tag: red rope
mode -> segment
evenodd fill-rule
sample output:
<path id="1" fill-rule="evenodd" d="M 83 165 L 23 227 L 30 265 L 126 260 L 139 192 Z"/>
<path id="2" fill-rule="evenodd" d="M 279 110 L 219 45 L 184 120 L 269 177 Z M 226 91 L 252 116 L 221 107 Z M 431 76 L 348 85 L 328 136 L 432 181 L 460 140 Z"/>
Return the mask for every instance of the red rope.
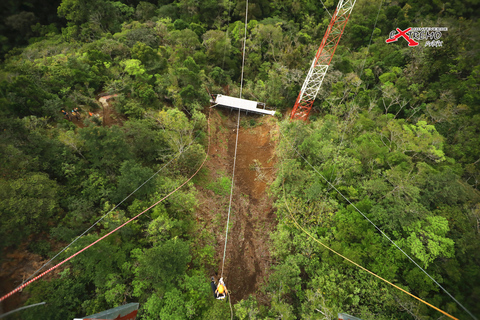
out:
<path id="1" fill-rule="evenodd" d="M 118 227 L 108 233 L 82 249 L 39 275 L 18 287 L 12 291 L 5 295 L 0 298 L 0 302 L 4 300 L 12 295 L 17 292 L 21 290 L 33 282 L 44 276 L 57 268 L 73 258 L 82 252 L 86 250 L 105 238 L 123 227 L 140 216 L 154 207 L 164 200 L 177 191 L 187 183 L 198 173 L 205 163 L 208 157 L 210 142 L 210 132 L 209 119 L 207 124 L 208 128 L 209 143 L 208 143 L 206 156 L 204 160 L 201 165 L 193 175 L 182 184 L 174 190 L 160 200 L 155 203 L 145 210 L 137 215 Z"/>

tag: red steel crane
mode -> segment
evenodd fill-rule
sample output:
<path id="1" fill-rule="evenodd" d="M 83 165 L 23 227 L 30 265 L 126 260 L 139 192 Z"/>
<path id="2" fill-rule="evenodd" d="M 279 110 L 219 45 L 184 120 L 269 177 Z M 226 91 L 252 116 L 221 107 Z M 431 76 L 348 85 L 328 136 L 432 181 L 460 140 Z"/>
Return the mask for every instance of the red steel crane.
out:
<path id="1" fill-rule="evenodd" d="M 307 120 L 312 108 L 313 103 L 320 88 L 333 56 L 339 42 L 356 0 L 340 0 L 330 22 L 319 48 L 313 61 L 310 69 L 292 110 L 290 119 L 294 119 Z"/>

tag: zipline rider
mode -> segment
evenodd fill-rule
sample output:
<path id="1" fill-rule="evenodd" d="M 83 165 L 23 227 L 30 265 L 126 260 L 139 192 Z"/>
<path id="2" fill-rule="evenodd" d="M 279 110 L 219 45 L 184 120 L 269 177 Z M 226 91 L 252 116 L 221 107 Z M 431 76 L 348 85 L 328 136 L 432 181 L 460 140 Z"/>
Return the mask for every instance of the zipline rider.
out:
<path id="1" fill-rule="evenodd" d="M 219 299 L 225 299 L 225 298 L 228 293 L 228 291 L 224 283 L 223 278 L 224 277 L 220 278 L 218 286 L 215 283 L 214 277 L 211 277 L 211 287 L 213 292 L 214 298 Z"/>

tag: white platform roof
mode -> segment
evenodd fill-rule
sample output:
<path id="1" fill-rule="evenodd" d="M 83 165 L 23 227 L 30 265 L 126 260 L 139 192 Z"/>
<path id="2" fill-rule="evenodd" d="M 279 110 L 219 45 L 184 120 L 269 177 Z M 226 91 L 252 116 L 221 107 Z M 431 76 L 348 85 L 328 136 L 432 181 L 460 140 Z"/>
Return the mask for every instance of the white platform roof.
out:
<path id="1" fill-rule="evenodd" d="M 263 114 L 274 115 L 275 111 L 258 108 L 257 107 L 259 103 L 255 101 L 244 99 L 227 96 L 218 94 L 216 98 L 215 103 L 219 105 L 233 108 L 237 108 L 246 111 L 254 112 Z"/>

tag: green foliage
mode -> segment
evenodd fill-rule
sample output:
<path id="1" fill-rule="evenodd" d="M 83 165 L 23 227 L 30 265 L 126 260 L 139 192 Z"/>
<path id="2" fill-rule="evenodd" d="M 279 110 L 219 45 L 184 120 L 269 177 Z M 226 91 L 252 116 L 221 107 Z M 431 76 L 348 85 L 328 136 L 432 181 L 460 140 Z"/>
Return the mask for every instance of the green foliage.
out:
<path id="1" fill-rule="evenodd" d="M 171 239 L 162 243 L 158 243 L 152 248 L 143 250 L 139 249 L 134 249 L 132 253 L 135 258 L 138 259 L 138 265 L 134 269 L 135 278 L 132 283 L 134 290 L 133 295 L 139 297 L 143 297 L 147 294 L 148 290 L 154 289 L 160 292 L 164 292 L 174 288 L 185 272 L 187 268 L 187 264 L 191 258 L 188 243 L 180 239 Z"/>
<path id="2" fill-rule="evenodd" d="M 163 71 L 166 67 L 166 59 L 161 56 L 161 52 L 156 51 L 151 47 L 142 42 L 137 42 L 133 47 L 131 51 L 132 53 L 132 58 L 140 60 L 141 62 L 148 72 L 154 72 Z"/>
<path id="3" fill-rule="evenodd" d="M 446 258 L 450 258 L 454 257 L 454 241 L 446 236 L 449 230 L 447 218 L 439 216 L 431 216 L 426 218 L 426 222 L 418 221 L 413 225 L 407 228 L 406 227 L 406 232 L 410 232 L 410 236 L 406 239 L 407 245 L 415 256 L 421 261 L 423 262 L 425 268 L 438 257 L 442 256 Z"/>
<path id="4" fill-rule="evenodd" d="M 145 111 L 141 103 L 132 99 L 120 99 L 120 101 L 116 102 L 115 103 L 115 107 L 118 112 L 123 114 L 131 118 L 132 119 L 142 119 L 144 115 Z"/>
<path id="5" fill-rule="evenodd" d="M 110 31 L 114 32 L 119 30 L 121 22 L 133 15 L 134 9 L 118 1 L 103 1 L 89 0 L 85 1 L 75 0 L 63 0 L 58 8 L 58 14 L 72 23 L 65 29 L 69 34 L 82 39 L 87 39 L 91 37 L 98 37 L 105 32 Z M 79 25 L 81 29 L 75 28 Z"/>
<path id="6" fill-rule="evenodd" d="M 156 8 L 157 9 L 156 5 L 148 2 L 142 1 L 140 1 L 137 6 L 135 10 L 134 18 L 137 20 L 142 21 L 142 22 L 147 21 L 154 17 L 155 13 Z"/>
<path id="7" fill-rule="evenodd" d="M 170 109 L 167 111 L 162 111 L 158 113 L 158 120 L 161 126 L 165 131 L 166 136 L 166 140 L 171 149 L 175 152 L 183 152 L 187 146 L 192 142 L 193 138 L 193 133 L 194 127 L 193 123 L 188 121 L 188 119 L 184 113 L 176 109 Z"/>
<path id="8" fill-rule="evenodd" d="M 120 174 L 118 181 L 118 186 L 116 191 L 115 196 L 112 200 L 117 203 L 124 199 L 128 195 L 139 187 L 146 181 L 154 174 L 152 169 L 143 167 L 131 159 L 123 162 L 119 170 Z M 136 192 L 136 198 L 140 199 L 151 193 L 155 187 L 154 180 L 150 180 L 149 182 L 142 186 L 143 187 Z"/>
<path id="9" fill-rule="evenodd" d="M 223 303 L 219 302 L 221 303 L 214 303 L 203 315 L 202 319 L 206 320 L 211 319 L 219 319 L 224 317 L 230 313 L 230 309 L 228 303 Z"/>
<path id="10" fill-rule="evenodd" d="M 242 300 L 236 304 L 235 305 L 235 313 L 239 320 L 249 320 L 260 319 L 257 317 L 259 312 L 258 305 L 258 304 L 254 297 L 250 296 L 246 299 Z"/>
<path id="11" fill-rule="evenodd" d="M 58 320 L 68 318 L 74 318 L 83 313 L 81 307 L 82 302 L 88 297 L 86 285 L 84 281 L 80 281 L 68 277 L 71 275 L 71 270 L 67 268 L 61 274 L 60 279 L 54 279 L 50 282 L 42 282 L 40 281 L 35 283 L 26 290 L 33 296 L 25 303 L 28 305 L 45 301 L 46 305 L 39 308 L 32 308 L 25 310 L 22 314 L 22 319 L 36 319 L 40 316 L 45 318 Z"/>
<path id="12" fill-rule="evenodd" d="M 23 176 L 17 179 L 6 180 L 4 179 L 0 180 L 0 213 L 2 222 L 1 227 L 1 231 L 3 235 L 2 245 L 6 246 L 14 244 L 18 244 L 29 235 L 43 230 L 51 217 L 59 211 L 58 197 L 59 191 L 57 183 L 49 178 L 47 174 L 38 172 Z"/>
<path id="13" fill-rule="evenodd" d="M 123 61 L 122 61 L 121 65 L 123 66 L 126 73 L 132 76 L 140 76 L 144 75 L 146 71 L 141 65 L 141 61 L 136 59 L 131 59 Z"/>
<path id="14" fill-rule="evenodd" d="M 93 166 L 98 168 L 102 167 L 108 171 L 113 169 L 114 170 L 120 167 L 121 162 L 131 159 L 132 155 L 129 147 L 125 140 L 125 134 L 118 126 L 112 126 L 111 128 L 99 127 L 86 127 L 78 131 L 80 135 L 85 141 L 85 156 L 87 160 L 91 162 Z"/>
<path id="15" fill-rule="evenodd" d="M 281 138 L 276 154 L 281 167 L 270 190 L 276 201 L 279 222 L 272 236 L 273 269 L 265 286 L 267 301 L 251 297 L 234 305 L 237 319 L 312 318 L 334 318 L 337 312 L 348 312 L 363 319 L 430 318 L 439 316 L 390 290 L 328 253 L 292 226 L 283 202 L 283 184 L 297 220 L 328 245 L 388 279 L 461 317 L 460 310 L 377 232 L 349 203 L 333 189 L 332 184 L 474 313 L 478 313 L 480 251 L 478 237 L 480 167 L 479 128 L 480 82 L 478 4 L 474 1 L 412 1 L 379 5 L 381 1 L 356 3 L 316 101 L 310 123 L 281 123 L 282 130 L 315 171 Z M 136 1 L 63 0 L 59 3 L 18 2 L 7 0 L 0 24 L 0 53 L 5 54 L 0 71 L 0 206 L 2 246 L 17 246 L 32 238 L 28 250 L 48 257 L 52 240 L 68 242 L 122 200 L 176 154 L 183 154 L 109 216 L 73 249 L 77 249 L 147 208 L 191 175 L 205 158 L 205 108 L 210 98 L 206 92 L 238 94 L 240 87 L 245 1 L 221 1 L 161 0 L 155 3 Z M 224 318 L 230 312 L 229 305 L 212 300 L 206 272 L 215 267 L 215 240 L 192 218 L 198 201 L 194 187 L 189 186 L 115 235 L 76 258 L 78 262 L 52 280 L 31 285 L 27 304 L 47 300 L 47 306 L 24 311 L 24 319 L 66 319 L 94 313 L 130 301 L 141 301 L 140 317 L 158 319 Z M 304 77 L 331 18 L 313 1 L 260 0 L 249 2 L 243 95 L 276 108 L 278 117 L 294 104 Z M 449 27 L 442 35 L 442 48 L 408 47 L 403 39 L 391 44 L 384 43 L 390 31 L 419 25 Z M 114 125 L 109 127 L 88 113 L 99 113 L 98 93 L 119 94 L 109 111 Z M 230 193 L 231 180 L 221 173 L 216 181 L 202 183 L 220 196 Z M 81 110 L 81 121 L 64 119 L 60 110 L 69 111 L 77 107 Z M 335 8 L 335 1 L 323 1 L 331 13 Z M 331 184 L 317 176 L 319 171 Z"/>
<path id="16" fill-rule="evenodd" d="M 440 282 L 450 282 L 443 267 L 462 256 L 458 249 L 459 238 L 453 233 L 452 219 L 439 211 L 441 205 L 465 206 L 463 210 L 480 198 L 460 180 L 458 166 L 444 154 L 445 140 L 435 127 L 422 120 L 412 124 L 391 115 L 382 115 L 373 109 L 369 113 L 358 114 L 351 127 L 340 126 L 340 120 L 328 115 L 303 127 L 294 124 L 282 124 L 288 139 L 295 142 L 300 153 L 351 202 L 387 234 L 405 251 Z M 387 279 L 395 279 L 403 286 L 424 296 L 436 297 L 439 304 L 449 301 L 428 278 L 376 232 L 372 226 L 308 165 L 292 152 L 289 144 L 283 140 L 278 148 L 286 159 L 281 161 L 282 168 L 273 189 L 280 198 L 277 203 L 281 223 L 273 235 L 273 254 L 277 262 L 269 281 L 268 291 L 276 295 L 272 302 L 272 310 L 286 316 L 300 314 L 300 303 L 304 314 L 315 315 L 314 307 L 327 314 L 346 312 L 368 318 L 380 310 L 385 314 L 397 314 L 397 302 L 394 295 L 374 286 L 369 275 L 359 276 L 358 271 L 348 270 L 339 258 L 323 251 L 318 245 L 312 245 L 302 232 L 286 225 L 291 219 L 283 203 L 283 183 L 293 213 L 297 220 L 333 249 Z M 305 277 L 298 279 L 301 270 L 305 270 Z M 414 313 L 429 314 L 426 309 Z M 327 280 L 326 274 L 330 272 L 332 277 Z M 336 271 L 322 271 L 323 267 Z"/>
<path id="17" fill-rule="evenodd" d="M 49 242 L 44 240 L 40 240 L 40 241 L 31 242 L 28 247 L 29 251 L 42 256 L 43 257 L 48 257 L 49 254 L 51 250 L 51 246 Z"/>
<path id="18" fill-rule="evenodd" d="M 221 175 L 215 182 L 209 183 L 206 187 L 207 189 L 212 190 L 215 194 L 225 196 L 230 193 L 231 185 L 231 178 Z"/>
<path id="19" fill-rule="evenodd" d="M 131 119 L 124 125 L 123 129 L 134 154 L 139 159 L 144 163 L 149 165 L 153 164 L 162 156 L 162 152 L 167 146 L 167 142 L 165 141 L 165 137 L 160 130 L 160 126 L 152 119 L 143 119 L 135 120 Z"/>

